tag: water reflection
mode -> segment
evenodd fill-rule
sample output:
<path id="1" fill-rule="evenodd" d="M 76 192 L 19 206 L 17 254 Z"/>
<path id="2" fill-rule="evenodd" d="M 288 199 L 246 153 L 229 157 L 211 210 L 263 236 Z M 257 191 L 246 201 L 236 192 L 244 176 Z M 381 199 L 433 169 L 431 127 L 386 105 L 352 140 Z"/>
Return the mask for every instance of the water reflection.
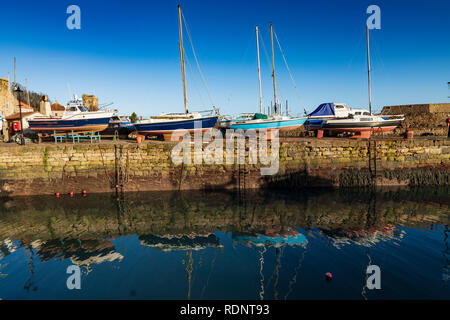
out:
<path id="1" fill-rule="evenodd" d="M 449 258 L 448 231 L 450 204 L 447 189 L 382 190 L 375 192 L 368 190 L 317 190 L 298 193 L 246 193 L 245 199 L 230 193 L 193 192 L 173 193 L 134 193 L 122 195 L 92 195 L 57 199 L 50 197 L 0 199 L 0 298 L 162 298 L 174 299 L 225 298 L 264 299 L 353 298 L 448 298 Z M 77 292 L 65 288 L 65 268 L 73 263 L 83 269 L 84 288 Z M 365 268 L 372 264 L 380 265 L 383 272 L 383 291 L 367 290 Z M 323 281 L 324 272 L 333 270 L 338 276 L 329 283 Z"/>

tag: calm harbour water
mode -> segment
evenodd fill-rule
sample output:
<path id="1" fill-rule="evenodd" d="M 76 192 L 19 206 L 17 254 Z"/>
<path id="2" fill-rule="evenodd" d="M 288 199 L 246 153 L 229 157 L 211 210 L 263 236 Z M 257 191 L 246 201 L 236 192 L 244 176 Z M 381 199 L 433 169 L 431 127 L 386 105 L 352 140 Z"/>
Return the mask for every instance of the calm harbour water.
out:
<path id="1" fill-rule="evenodd" d="M 0 298 L 5 299 L 371 299 L 450 299 L 450 247 L 449 232 L 450 210 L 449 188 L 404 190 L 321 190 L 280 193 L 249 192 L 242 198 L 230 192 L 136 193 L 121 195 L 100 195 L 49 197 L 36 197 L 0 199 Z M 81 290 L 68 290 L 66 268 L 74 263 L 82 269 Z M 371 264 L 381 268 L 381 290 L 366 289 L 366 267 Z M 333 281 L 325 281 L 326 272 L 332 272 Z"/>

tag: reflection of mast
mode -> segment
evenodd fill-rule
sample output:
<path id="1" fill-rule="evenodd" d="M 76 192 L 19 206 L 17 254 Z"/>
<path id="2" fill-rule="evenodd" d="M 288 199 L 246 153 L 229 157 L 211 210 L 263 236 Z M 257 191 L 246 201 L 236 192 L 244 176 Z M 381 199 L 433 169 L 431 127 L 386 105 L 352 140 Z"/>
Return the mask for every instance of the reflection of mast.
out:
<path id="1" fill-rule="evenodd" d="M 263 250 L 260 251 L 260 278 L 261 276 L 260 285 L 260 289 L 259 294 L 260 300 L 263 300 L 264 298 L 264 277 L 263 272 L 264 256 L 263 256 L 266 251 L 266 247 L 263 247 Z"/>
<path id="2" fill-rule="evenodd" d="M 444 241 L 445 249 L 443 253 L 445 264 L 444 268 L 443 269 L 442 279 L 445 284 L 450 278 L 450 261 L 448 257 L 450 254 L 450 249 L 448 243 L 448 238 L 449 226 L 447 225 L 445 226 L 444 237 Z"/>
<path id="3" fill-rule="evenodd" d="M 28 244 L 27 249 L 29 250 L 30 256 L 29 260 L 27 264 L 29 265 L 30 275 L 24 286 L 24 290 L 25 288 L 28 292 L 31 287 L 33 291 L 37 291 L 37 286 L 34 286 L 34 281 L 33 283 L 32 278 L 34 274 L 33 254 L 33 250 L 30 244 L 29 246 Z"/>
<path id="4" fill-rule="evenodd" d="M 279 270 L 281 267 L 281 256 L 280 252 L 283 248 L 283 246 L 280 250 L 280 248 L 276 248 L 276 258 L 277 264 L 274 272 L 275 272 L 274 291 L 274 299 L 277 300 L 278 298 L 278 292 L 277 287 L 279 279 Z"/>
<path id="5" fill-rule="evenodd" d="M 286 300 L 288 296 L 289 296 L 293 289 L 293 287 L 296 283 L 298 271 L 299 271 L 301 267 L 305 256 L 306 251 L 306 247 L 305 250 L 303 250 L 302 256 L 299 261 L 298 265 L 295 269 L 293 278 L 290 280 L 289 284 L 288 291 L 285 296 L 285 300 Z"/>
<path id="6" fill-rule="evenodd" d="M 187 299 L 190 300 L 191 298 L 191 282 L 192 278 L 193 262 L 192 250 L 190 250 L 187 254 L 189 257 L 188 263 L 186 267 L 188 282 L 188 290 Z"/>
<path id="7" fill-rule="evenodd" d="M 376 208 L 376 194 L 374 190 L 372 190 L 370 196 L 366 222 L 366 229 L 369 230 L 370 228 L 375 226 L 377 221 Z M 368 281 L 367 267 L 371 265 L 372 264 L 372 260 L 370 254 L 370 246 L 368 246 L 367 249 L 368 264 L 365 271 L 365 283 L 363 284 L 363 288 L 361 294 L 364 298 L 366 300 L 367 300 L 366 293 L 367 279 Z"/>
<path id="8" fill-rule="evenodd" d="M 214 259 L 213 257 L 210 268 L 210 272 L 209 273 L 205 284 L 202 290 L 201 297 L 202 298 L 203 298 L 205 291 L 208 286 L 211 275 L 214 267 L 218 252 L 217 248 L 215 251 Z"/>
<path id="9" fill-rule="evenodd" d="M 371 257 L 370 254 L 370 247 L 367 247 L 367 252 L 366 254 L 368 258 L 368 264 L 365 271 L 364 271 L 366 275 L 365 278 L 365 283 L 363 284 L 363 288 L 361 294 L 366 301 L 367 299 L 366 292 L 367 280 L 368 280 L 367 267 L 371 265 L 372 263 Z"/>

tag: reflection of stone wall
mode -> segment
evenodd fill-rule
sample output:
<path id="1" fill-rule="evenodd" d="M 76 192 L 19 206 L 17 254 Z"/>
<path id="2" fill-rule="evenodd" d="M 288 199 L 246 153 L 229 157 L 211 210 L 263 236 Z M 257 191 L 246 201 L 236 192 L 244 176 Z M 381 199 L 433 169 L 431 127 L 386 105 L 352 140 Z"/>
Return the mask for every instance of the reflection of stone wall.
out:
<path id="1" fill-rule="evenodd" d="M 89 192 L 109 192 L 114 191 L 116 171 L 120 169 L 128 179 L 124 183 L 124 191 L 207 189 L 234 189 L 245 184 L 245 188 L 288 188 L 318 186 L 366 186 L 374 183 L 380 185 L 450 185 L 450 139 L 385 140 L 377 141 L 377 171 L 380 175 L 373 181 L 368 169 L 369 165 L 367 141 L 344 139 L 292 139 L 281 141 L 279 171 L 275 176 L 262 176 L 259 168 L 268 166 L 259 164 L 246 165 L 246 173 L 236 164 L 197 165 L 193 163 L 193 151 L 191 164 L 176 165 L 172 162 L 171 153 L 174 143 L 160 142 L 152 142 L 140 144 L 49 144 L 18 146 L 11 146 L 0 148 L 0 192 L 16 195 L 65 193 L 85 189 Z"/>
<path id="2" fill-rule="evenodd" d="M 85 198 L 80 197 L 60 199 L 40 197 L 16 198 L 0 204 L 0 241 L 8 238 L 14 241 L 26 238 L 30 241 L 57 239 L 102 239 L 124 235 L 153 235 L 162 237 L 188 235 L 207 235 L 217 231 L 237 233 L 280 233 L 290 228 L 300 228 L 307 229 L 318 228 L 326 232 L 381 229 L 388 224 L 412 227 L 425 227 L 435 224 L 444 225 L 450 223 L 448 195 L 448 188 L 439 194 L 436 190 L 429 194 L 423 190 L 388 193 L 350 192 L 346 194 L 339 192 L 328 192 L 303 194 L 259 193 L 249 193 L 247 199 L 239 204 L 232 194 L 191 192 L 182 194 L 155 192 L 145 194 L 133 193 L 126 195 L 119 204 L 114 196 L 106 195 L 89 195 Z"/>
<path id="3" fill-rule="evenodd" d="M 98 99 L 96 96 L 92 95 L 83 94 L 82 96 L 83 104 L 87 107 L 92 111 L 97 111 L 98 109 Z"/>
<path id="4" fill-rule="evenodd" d="M 3 78 L 1 79 L 0 80 L 0 110 L 3 116 L 5 117 L 10 115 L 14 113 L 15 107 L 19 105 L 10 89 L 10 85 L 8 80 Z"/>

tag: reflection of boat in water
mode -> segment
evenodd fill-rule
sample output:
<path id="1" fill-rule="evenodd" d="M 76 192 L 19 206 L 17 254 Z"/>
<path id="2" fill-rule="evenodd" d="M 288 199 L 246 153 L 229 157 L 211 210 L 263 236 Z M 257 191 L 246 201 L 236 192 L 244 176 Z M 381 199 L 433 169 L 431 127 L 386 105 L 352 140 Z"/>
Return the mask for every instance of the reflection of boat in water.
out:
<path id="1" fill-rule="evenodd" d="M 370 228 L 366 230 L 362 229 L 349 230 L 327 231 L 321 230 L 321 232 L 331 239 L 334 246 L 338 249 L 345 245 L 354 244 L 363 246 L 367 247 L 371 247 L 377 243 L 382 242 L 401 240 L 403 237 L 405 232 L 403 230 L 399 229 L 392 225 L 388 224 L 383 227 L 379 228 Z"/>
<path id="2" fill-rule="evenodd" d="M 286 245 L 291 246 L 306 246 L 307 242 L 308 242 L 306 236 L 292 229 L 285 232 L 269 234 L 264 234 L 256 233 L 253 235 L 237 235 L 233 234 L 233 240 L 247 245 L 259 247 L 273 247 L 278 248 Z"/>
<path id="3" fill-rule="evenodd" d="M 63 240 L 56 239 L 43 242 L 37 239 L 29 244 L 37 253 L 41 257 L 41 261 L 44 262 L 57 258 L 62 259 L 60 260 L 70 259 L 72 263 L 90 270 L 90 266 L 94 264 L 100 264 L 106 262 L 121 261 L 124 256 L 116 251 L 113 243 L 108 240 L 95 240 L 97 239 L 81 240 L 77 239 Z"/>
<path id="4" fill-rule="evenodd" d="M 219 241 L 219 240 L 214 234 L 202 235 L 181 235 L 159 236 L 149 234 L 149 235 L 139 235 L 140 244 L 145 246 L 149 246 L 163 251 L 182 250 L 200 250 L 204 249 L 208 247 L 218 248 L 222 248 L 223 246 Z"/>

